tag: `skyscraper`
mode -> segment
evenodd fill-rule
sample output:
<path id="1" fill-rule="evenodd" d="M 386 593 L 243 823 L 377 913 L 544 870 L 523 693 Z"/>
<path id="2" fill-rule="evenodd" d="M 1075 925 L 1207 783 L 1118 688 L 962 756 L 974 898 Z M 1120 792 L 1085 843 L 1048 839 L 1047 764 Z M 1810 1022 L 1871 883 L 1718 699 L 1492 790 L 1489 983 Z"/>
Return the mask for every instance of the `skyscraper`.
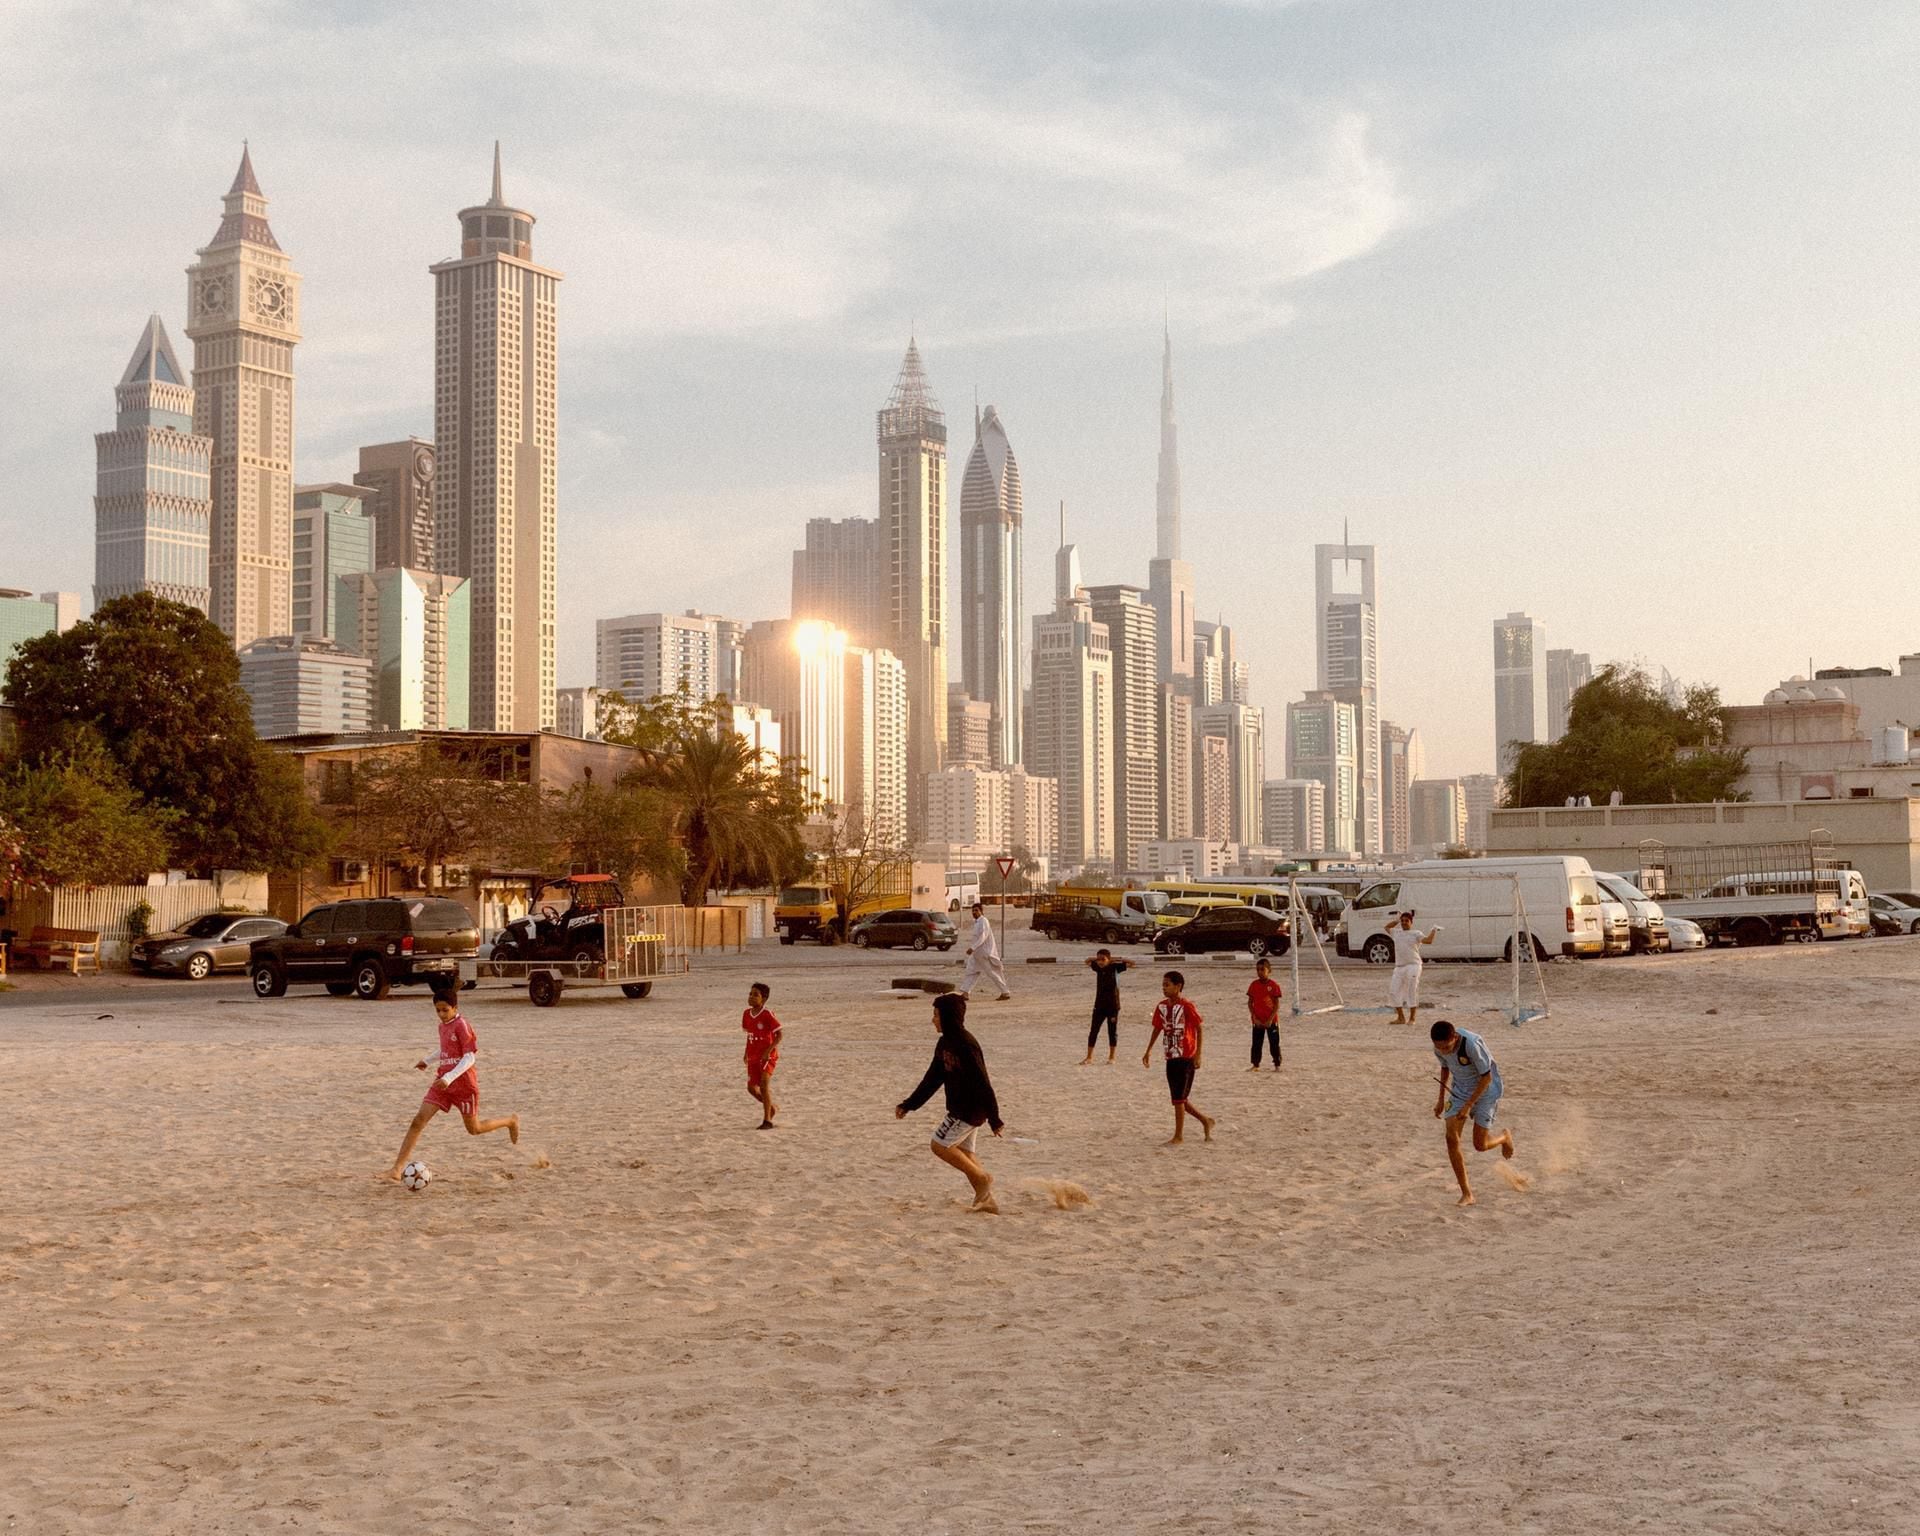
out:
<path id="1" fill-rule="evenodd" d="M 1405 855 L 1412 845 L 1410 786 L 1424 776 L 1424 760 L 1418 731 L 1384 721 L 1380 725 L 1380 745 L 1383 815 L 1384 853 Z"/>
<path id="2" fill-rule="evenodd" d="M 946 728 L 946 584 L 947 560 L 946 431 L 943 415 L 929 385 L 915 342 L 911 339 L 888 403 L 877 413 L 878 465 L 878 504 L 884 643 L 904 664 L 908 688 L 910 825 L 919 826 L 927 775 L 943 765 Z"/>
<path id="3" fill-rule="evenodd" d="M 833 806 L 845 806 L 848 789 L 846 772 L 847 722 L 845 632 L 821 622 L 782 619 L 757 622 L 746 631 L 743 656 L 743 690 L 751 701 L 770 710 L 779 726 L 781 749 L 807 773 L 805 788 Z"/>
<path id="4" fill-rule="evenodd" d="M 142 590 L 206 611 L 210 610 L 209 570 L 211 439 L 194 431 L 194 390 L 188 385 L 159 315 L 151 316 L 115 391 L 117 419 L 113 430 L 96 434 L 96 605 Z"/>
<path id="5" fill-rule="evenodd" d="M 694 613 L 680 614 L 644 613 L 596 621 L 596 688 L 621 692 L 630 703 L 644 703 L 656 697 L 685 693 L 697 705 L 723 694 L 740 699 L 740 651 L 744 629 L 738 621 Z"/>
<path id="6" fill-rule="evenodd" d="M 1161 680 L 1183 687 L 1194 671 L 1193 638 L 1193 575 L 1191 566 L 1181 558 L 1181 495 L 1169 330 L 1164 335 L 1160 444 L 1156 493 L 1156 557 L 1149 564 L 1149 599 L 1159 616 L 1158 637 Z"/>
<path id="7" fill-rule="evenodd" d="M 1094 621 L 1106 627 L 1112 661 L 1113 761 L 1115 856 L 1121 869 L 1140 869 L 1141 849 L 1160 835 L 1162 754 L 1158 664 L 1157 613 L 1146 601 L 1147 594 L 1137 586 L 1115 584 L 1087 589 Z"/>
<path id="8" fill-rule="evenodd" d="M 1445 850 L 1468 847 L 1468 808 L 1465 790 L 1458 779 L 1433 780 L 1420 778 L 1411 785 L 1410 850 L 1421 856 L 1431 856 Z"/>
<path id="9" fill-rule="evenodd" d="M 1356 706 L 1327 691 L 1315 691 L 1288 706 L 1287 739 L 1287 774 L 1291 779 L 1316 778 L 1324 787 L 1324 851 L 1358 853 L 1360 754 Z"/>
<path id="10" fill-rule="evenodd" d="M 373 726 L 382 730 L 465 730 L 469 720 L 470 604 L 467 580 L 423 570 L 392 567 L 346 576 L 339 581 L 341 644 L 372 661 Z"/>
<path id="11" fill-rule="evenodd" d="M 1548 702 L 1548 740 L 1556 741 L 1565 735 L 1568 726 L 1572 698 L 1593 676 L 1590 654 L 1565 650 L 1548 650 L 1546 654 L 1546 682 Z"/>
<path id="12" fill-rule="evenodd" d="M 1383 789 L 1381 777 L 1375 547 L 1369 545 L 1316 544 L 1315 627 L 1318 688 L 1353 706 L 1358 737 L 1357 768 L 1358 778 L 1354 852 L 1376 856 L 1385 850 Z M 1330 843 L 1339 826 L 1338 792 L 1329 784 L 1327 818 Z"/>
<path id="13" fill-rule="evenodd" d="M 884 565 L 879 520 L 871 518 L 831 519 L 817 516 L 807 522 L 804 548 L 794 551 L 790 613 L 794 619 L 828 622 L 846 631 L 853 642 L 866 645 L 885 632 L 881 577 Z"/>
<path id="14" fill-rule="evenodd" d="M 1022 495 L 1019 468 L 996 410 L 990 403 L 976 421 L 976 438 L 963 475 L 960 512 L 962 677 L 967 695 L 990 705 L 990 754 L 995 767 L 1021 762 L 1021 707 L 1023 680 L 1021 645 L 1024 611 L 1022 573 Z"/>
<path id="15" fill-rule="evenodd" d="M 1317 852 L 1325 848 L 1325 787 L 1319 779 L 1286 779 L 1268 780 L 1263 793 L 1264 839 L 1267 845 L 1280 848 L 1290 854 Z"/>
<path id="16" fill-rule="evenodd" d="M 1494 624 L 1494 671 L 1496 759 L 1498 773 L 1503 777 L 1511 772 L 1516 758 L 1516 745 L 1548 740 L 1548 697 L 1545 634 L 1543 626 L 1523 613 L 1513 612 Z"/>
<path id="17" fill-rule="evenodd" d="M 360 650 L 354 624 L 341 622 L 347 580 L 374 568 L 375 525 L 365 514 L 362 487 L 334 483 L 296 487 L 294 494 L 292 616 L 291 635 L 335 640 L 348 650 L 372 657 L 373 652 Z"/>
<path id="18" fill-rule="evenodd" d="M 1059 857 L 1068 868 L 1111 863 L 1115 859 L 1113 661 L 1107 627 L 1094 619 L 1090 601 L 1078 582 L 1077 551 L 1064 544 L 1056 559 L 1056 602 L 1053 614 L 1034 617 L 1032 707 L 1026 766 L 1031 773 L 1058 781 Z"/>
<path id="19" fill-rule="evenodd" d="M 436 293 L 434 545 L 437 569 L 471 580 L 471 721 L 476 730 L 537 731 L 555 724 L 557 286 L 562 274 L 534 264 L 531 255 L 532 214 L 505 204 L 497 142 L 488 202 L 460 210 L 461 255 L 432 266 Z"/>
<path id="20" fill-rule="evenodd" d="M 375 569 L 407 568 L 423 571 L 437 571 L 434 532 L 434 494 L 435 466 L 433 444 L 411 436 L 400 441 L 360 447 L 353 483 L 366 489 L 364 504 L 367 517 L 374 518 L 376 534 Z"/>
<path id="21" fill-rule="evenodd" d="M 1265 779 L 1264 713 L 1249 705 L 1225 702 L 1195 709 L 1194 734 L 1203 745 L 1216 740 L 1224 743 L 1228 801 L 1227 830 L 1218 834 L 1210 830 L 1204 833 L 1239 845 L 1257 845 L 1263 842 L 1263 795 Z"/>
<path id="22" fill-rule="evenodd" d="M 1501 780 L 1498 775 L 1483 773 L 1463 776 L 1460 781 L 1464 795 L 1467 819 L 1467 847 L 1477 851 L 1486 849 L 1491 811 L 1497 807 L 1500 796 Z"/>
<path id="23" fill-rule="evenodd" d="M 1195 825 L 1194 806 L 1194 779 L 1193 702 L 1180 685 L 1162 680 L 1157 692 L 1158 741 L 1160 754 L 1160 781 L 1158 837 L 1169 840 L 1183 840 L 1192 837 Z"/>
<path id="24" fill-rule="evenodd" d="M 844 699 L 846 738 L 843 761 L 843 798 L 849 830 L 856 838 L 871 834 L 871 846 L 878 851 L 896 851 L 905 847 L 907 799 L 907 696 L 904 669 L 898 658 L 885 648 L 846 647 Z"/>
<path id="25" fill-rule="evenodd" d="M 266 205 L 245 148 L 215 236 L 188 271 L 188 335 L 193 341 L 194 430 L 212 441 L 209 540 L 211 616 L 241 649 L 258 637 L 287 635 L 291 628 L 291 534 L 294 432 L 293 348 L 299 339 L 299 279 L 267 224 Z"/>

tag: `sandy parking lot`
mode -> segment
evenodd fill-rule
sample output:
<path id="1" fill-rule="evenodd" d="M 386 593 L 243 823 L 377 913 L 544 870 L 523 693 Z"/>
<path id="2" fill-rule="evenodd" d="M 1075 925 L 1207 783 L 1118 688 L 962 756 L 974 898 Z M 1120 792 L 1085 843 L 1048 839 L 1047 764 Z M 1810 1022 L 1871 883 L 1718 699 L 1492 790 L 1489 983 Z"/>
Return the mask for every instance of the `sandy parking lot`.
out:
<path id="1" fill-rule="evenodd" d="M 1077 948 L 1016 937 L 1013 1002 L 974 1010 L 1011 1130 L 1036 1144 L 986 1143 L 1006 1214 L 967 1216 L 964 1183 L 925 1152 L 937 1106 L 902 1126 L 890 1115 L 929 1057 L 928 1007 L 883 991 L 912 959 L 760 946 L 636 1004 L 594 993 L 537 1011 L 509 992 L 472 995 L 486 1111 L 524 1115 L 522 1146 L 436 1122 L 422 1149 L 439 1176 L 424 1195 L 373 1184 L 418 1100 L 433 1014 L 419 992 L 377 1006 L 307 994 L 261 1004 L 238 983 L 108 986 L 37 979 L 0 999 L 0 1068 L 13 1142 L 0 1227 L 0 1523 L 18 1532 L 502 1531 L 945 1532 L 1908 1532 L 1920 1530 L 1920 1228 L 1914 1056 L 1920 940 L 1550 966 L 1554 1017 L 1516 1030 L 1487 1013 L 1507 984 L 1499 967 L 1432 967 L 1428 995 L 1495 1046 L 1531 1190 L 1515 1192 L 1477 1159 L 1478 1208 L 1455 1210 L 1423 1035 L 1366 1015 L 1289 1024 L 1283 1075 L 1246 1075 L 1245 962 L 1186 962 L 1213 1029 L 1195 1097 L 1222 1120 L 1218 1142 L 1170 1150 L 1163 1077 L 1139 1068 L 1153 969 L 1128 976 L 1121 1065 L 1079 1068 L 1091 988 Z M 784 1020 L 781 1129 L 760 1135 L 741 1071 L 741 994 L 760 975 Z M 1084 1185 L 1091 1207 L 1056 1209 L 1046 1179 Z M 1385 993 L 1383 973 L 1341 973 L 1355 995 Z M 1021 965 L 1046 949 L 1075 965 Z"/>

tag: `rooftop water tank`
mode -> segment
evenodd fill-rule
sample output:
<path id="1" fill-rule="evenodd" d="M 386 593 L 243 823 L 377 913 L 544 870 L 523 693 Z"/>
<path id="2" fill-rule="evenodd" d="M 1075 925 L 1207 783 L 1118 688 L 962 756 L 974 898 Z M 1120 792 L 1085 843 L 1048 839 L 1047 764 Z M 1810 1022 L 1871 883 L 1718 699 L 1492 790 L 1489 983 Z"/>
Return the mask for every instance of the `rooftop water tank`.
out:
<path id="1" fill-rule="evenodd" d="M 1891 725 L 1878 729 L 1875 733 L 1875 762 L 1885 764 L 1904 764 L 1908 762 L 1910 753 L 1910 733 L 1908 727 L 1901 725 Z"/>

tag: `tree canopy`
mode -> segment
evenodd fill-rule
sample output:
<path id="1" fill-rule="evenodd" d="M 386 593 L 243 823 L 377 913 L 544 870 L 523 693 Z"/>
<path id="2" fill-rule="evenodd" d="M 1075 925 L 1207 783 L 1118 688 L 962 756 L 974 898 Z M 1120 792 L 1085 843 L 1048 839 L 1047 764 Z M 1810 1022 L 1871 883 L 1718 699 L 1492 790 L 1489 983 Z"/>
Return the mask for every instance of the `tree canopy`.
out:
<path id="1" fill-rule="evenodd" d="M 306 864 L 325 850 L 327 832 L 306 797 L 295 764 L 260 744 L 254 732 L 248 700 L 239 685 L 238 659 L 227 636 L 198 610 L 144 592 L 112 600 L 64 633 L 42 635 L 22 643 L 7 670 L 6 693 L 16 712 L 18 761 L 45 767 L 97 740 L 139 802 L 166 814 L 166 856 L 158 863 L 204 871 L 216 868 L 285 868 Z"/>
<path id="2" fill-rule="evenodd" d="M 143 881 L 147 874 L 166 865 L 169 813 L 141 804 L 99 742 L 83 740 L 71 750 L 53 754 L 40 763 L 17 762 L 0 775 L 0 844 L 9 845 L 4 874 L 36 886 L 131 884 Z"/>
<path id="3" fill-rule="evenodd" d="M 1702 684 L 1689 687 L 1677 703 L 1669 702 L 1642 669 L 1609 665 L 1574 694 L 1566 733 L 1556 742 L 1521 745 L 1507 783 L 1507 803 L 1514 806 L 1557 806 L 1584 794 L 1603 805 L 1616 789 L 1627 803 L 1703 802 L 1746 798 L 1734 787 L 1745 771 L 1745 750 L 1728 746 L 1725 713 L 1716 688 Z"/>

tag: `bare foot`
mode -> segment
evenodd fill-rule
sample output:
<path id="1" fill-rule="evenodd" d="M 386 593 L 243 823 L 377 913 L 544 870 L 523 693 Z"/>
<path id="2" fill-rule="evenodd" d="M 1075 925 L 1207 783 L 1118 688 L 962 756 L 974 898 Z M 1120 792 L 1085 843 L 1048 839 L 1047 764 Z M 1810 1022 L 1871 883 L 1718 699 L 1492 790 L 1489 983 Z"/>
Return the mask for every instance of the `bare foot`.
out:
<path id="1" fill-rule="evenodd" d="M 763 1119 L 756 1129 L 763 1130 L 772 1129 L 774 1126 L 772 1119 Z"/>
<path id="2" fill-rule="evenodd" d="M 1250 1072 L 1257 1072 L 1261 1069 L 1257 1063 L 1250 1066 L 1247 1070 Z"/>
<path id="3" fill-rule="evenodd" d="M 520 1138 L 520 1121 L 517 1114 L 509 1117 L 507 1126 L 511 1144 L 517 1145 Z"/>
<path id="4" fill-rule="evenodd" d="M 400 1182 L 402 1178 L 402 1170 L 397 1167 L 375 1176 L 375 1182 Z"/>
<path id="5" fill-rule="evenodd" d="M 1270 1069 L 1276 1074 L 1280 1072 L 1282 1067 L 1277 1063 Z"/>
<path id="6" fill-rule="evenodd" d="M 1094 1059 L 1093 1054 L 1089 1052 L 1079 1065 L 1083 1065 L 1092 1064 Z"/>
<path id="7" fill-rule="evenodd" d="M 1115 1054 L 1110 1053 L 1106 1064 L 1110 1065 L 1114 1065 L 1116 1060 Z"/>
<path id="8" fill-rule="evenodd" d="M 1468 1191 L 1463 1193 L 1456 1205 L 1463 1206 L 1470 1206 L 1475 1204 L 1475 1198 L 1471 1191 Z"/>
<path id="9" fill-rule="evenodd" d="M 1184 1144 L 1184 1137 L 1176 1134 L 1168 1139 L 1163 1145 L 1170 1146 L 1180 1145 Z"/>
<path id="10" fill-rule="evenodd" d="M 990 1189 L 989 1190 L 978 1195 L 970 1209 L 971 1213 L 988 1214 L 998 1214 L 998 1205 Z"/>
<path id="11" fill-rule="evenodd" d="M 1511 1160 L 1515 1155 L 1515 1146 L 1513 1134 L 1509 1131 L 1505 1133 L 1502 1145 L 1502 1157 Z"/>
<path id="12" fill-rule="evenodd" d="M 1203 1140 L 1209 1142 L 1213 1139 L 1213 1133 L 1216 1122 L 1213 1118 L 1195 1115 L 1200 1120 L 1203 1128 Z"/>

